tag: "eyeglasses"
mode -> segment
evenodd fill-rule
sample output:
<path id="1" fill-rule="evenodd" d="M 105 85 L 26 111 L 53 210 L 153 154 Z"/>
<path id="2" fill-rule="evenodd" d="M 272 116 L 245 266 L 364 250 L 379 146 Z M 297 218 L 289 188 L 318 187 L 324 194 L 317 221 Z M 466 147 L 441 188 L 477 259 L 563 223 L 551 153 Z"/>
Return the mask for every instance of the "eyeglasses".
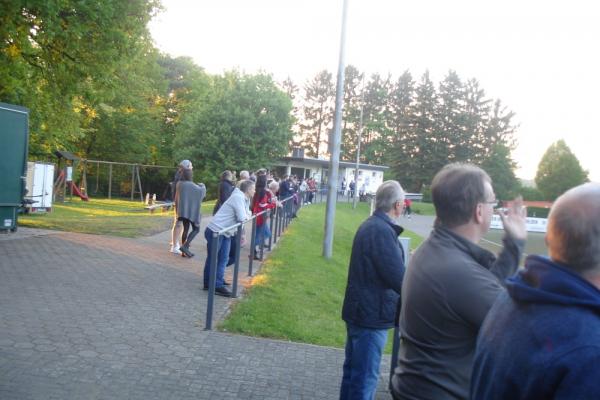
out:
<path id="1" fill-rule="evenodd" d="M 487 201 L 482 203 L 487 204 L 493 205 L 492 206 L 493 208 L 497 208 L 499 206 L 499 202 L 498 200 L 494 200 L 492 201 Z"/>

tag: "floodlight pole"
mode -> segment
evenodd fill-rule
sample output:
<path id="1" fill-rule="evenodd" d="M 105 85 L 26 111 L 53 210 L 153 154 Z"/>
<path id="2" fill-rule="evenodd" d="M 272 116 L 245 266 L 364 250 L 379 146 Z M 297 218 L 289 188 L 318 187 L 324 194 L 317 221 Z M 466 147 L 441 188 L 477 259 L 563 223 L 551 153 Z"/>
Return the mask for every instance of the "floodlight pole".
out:
<path id="1" fill-rule="evenodd" d="M 359 168 L 359 164 L 361 144 L 361 140 L 363 125 L 363 120 L 364 98 L 364 74 L 363 79 L 361 93 L 361 103 L 359 125 L 357 143 L 356 166 L 355 165 L 354 189 L 356 189 L 352 192 L 353 198 L 353 209 L 355 209 L 357 205 L 358 193 L 358 184 Z"/>
<path id="2" fill-rule="evenodd" d="M 337 200 L 337 185 L 339 166 L 342 115 L 344 91 L 345 55 L 345 46 L 346 24 L 347 6 L 348 0 L 343 0 L 342 27 L 337 80 L 336 97 L 336 103 L 334 123 L 334 131 L 332 137 L 332 142 L 329 167 L 329 174 L 325 226 L 325 232 L 323 246 L 323 255 L 326 259 L 332 257 L 335 211 Z"/>

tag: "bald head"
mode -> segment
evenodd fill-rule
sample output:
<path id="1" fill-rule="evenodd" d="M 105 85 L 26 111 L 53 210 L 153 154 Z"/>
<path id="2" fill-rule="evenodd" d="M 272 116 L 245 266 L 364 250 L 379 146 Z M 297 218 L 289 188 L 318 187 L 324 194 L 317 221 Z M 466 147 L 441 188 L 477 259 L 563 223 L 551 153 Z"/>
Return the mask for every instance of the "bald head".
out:
<path id="1" fill-rule="evenodd" d="M 546 240 L 551 258 L 556 261 L 562 263 L 581 274 L 600 274 L 600 184 L 587 183 L 571 189 L 558 198 L 550 211 Z"/>

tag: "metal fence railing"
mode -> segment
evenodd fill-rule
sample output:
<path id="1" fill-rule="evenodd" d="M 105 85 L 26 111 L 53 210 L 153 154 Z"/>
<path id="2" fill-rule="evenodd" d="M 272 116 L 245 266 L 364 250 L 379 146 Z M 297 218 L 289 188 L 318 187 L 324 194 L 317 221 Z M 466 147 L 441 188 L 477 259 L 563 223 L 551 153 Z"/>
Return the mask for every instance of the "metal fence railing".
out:
<path id="1" fill-rule="evenodd" d="M 248 277 L 253 275 L 254 252 L 257 245 L 257 216 L 270 216 L 269 225 L 271 232 L 266 247 L 264 237 L 259 245 L 259 259 L 263 260 L 265 247 L 271 250 L 273 245 L 277 242 L 285 230 L 288 226 L 299 207 L 299 201 L 295 202 L 295 196 L 290 196 L 279 203 L 282 205 L 273 209 L 269 209 L 253 215 L 247 220 L 225 228 L 217 232 L 212 232 L 212 243 L 215 244 L 209 247 L 211 251 L 208 255 L 210 268 L 205 329 L 210 331 L 212 328 L 214 311 L 214 301 L 217 272 L 217 255 L 219 239 L 227 233 L 236 230 L 235 241 L 235 260 L 233 272 L 232 291 L 232 297 L 238 297 L 238 282 L 240 267 L 241 239 L 243 234 L 243 230 L 246 225 L 251 224 L 251 228 L 250 251 L 248 263 Z"/>
<path id="2" fill-rule="evenodd" d="M 241 240 L 245 226 L 251 225 L 250 250 L 248 262 L 248 276 L 252 276 L 254 272 L 254 251 L 258 245 L 258 259 L 263 260 L 265 248 L 271 251 L 273 245 L 277 243 L 301 207 L 308 203 L 319 203 L 327 201 L 327 188 L 320 188 L 313 192 L 307 191 L 297 195 L 293 195 L 283 199 L 278 207 L 255 214 L 247 220 L 225 228 L 217 232 L 212 232 L 212 243 L 219 243 L 220 236 L 235 229 L 237 231 L 235 237 L 235 262 L 233 272 L 232 297 L 238 297 L 238 281 L 240 266 L 240 258 Z M 210 268 L 205 330 L 211 330 L 213 321 L 215 288 L 217 271 L 217 255 L 218 245 L 212 245 L 209 262 Z M 271 234 L 266 245 L 264 239 L 257 243 L 257 216 L 269 216 L 269 226 Z M 337 200 L 351 202 L 353 198 L 347 194 L 338 192 Z"/>

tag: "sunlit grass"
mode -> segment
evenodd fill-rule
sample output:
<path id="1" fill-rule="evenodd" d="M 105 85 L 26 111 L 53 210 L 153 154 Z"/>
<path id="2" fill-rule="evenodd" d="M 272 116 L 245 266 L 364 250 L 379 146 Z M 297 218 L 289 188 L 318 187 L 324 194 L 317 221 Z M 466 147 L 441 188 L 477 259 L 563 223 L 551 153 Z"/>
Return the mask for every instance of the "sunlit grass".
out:
<path id="1" fill-rule="evenodd" d="M 337 347 L 344 347 L 346 334 L 345 325 L 341 318 L 341 310 L 347 278 L 347 273 L 353 237 L 358 227 L 368 216 L 369 208 L 367 204 L 361 202 L 354 211 L 351 204 L 337 203 L 333 257 L 327 260 L 321 256 L 323 238 L 324 204 L 312 205 L 303 208 L 262 268 L 260 274 L 253 278 L 253 285 L 247 295 L 236 305 L 228 318 L 220 325 L 220 329 L 255 336 L 267 337 Z M 411 247 L 416 248 L 422 239 L 409 231 L 402 235 L 411 237 Z"/>
<path id="2" fill-rule="evenodd" d="M 139 201 L 135 201 L 116 199 L 105 199 L 93 198 L 86 202 L 74 198 L 73 200 L 63 203 L 57 202 L 53 204 L 52 212 L 20 215 L 18 219 L 19 226 L 66 231 L 127 237 L 135 237 L 151 235 L 168 229 L 173 219 L 173 210 L 163 212 L 156 210 L 153 214 L 144 208 L 144 204 Z M 214 202 L 203 203 L 202 209 L 204 213 L 212 211 Z"/>

